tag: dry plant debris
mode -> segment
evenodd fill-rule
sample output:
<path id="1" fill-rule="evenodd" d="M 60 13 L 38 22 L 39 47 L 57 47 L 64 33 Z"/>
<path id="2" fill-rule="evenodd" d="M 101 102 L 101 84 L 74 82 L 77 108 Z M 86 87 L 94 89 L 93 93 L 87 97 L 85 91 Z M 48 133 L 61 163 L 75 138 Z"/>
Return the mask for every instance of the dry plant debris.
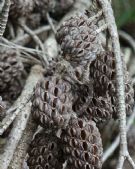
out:
<path id="1" fill-rule="evenodd" d="M 128 152 L 126 134 L 126 115 L 135 118 L 133 113 L 134 101 L 134 93 L 132 81 L 121 53 L 116 26 L 113 15 L 110 1 L 106 0 L 92 0 L 92 7 L 88 0 L 12 0 L 3 0 L 0 4 L 0 22 L 0 36 L 5 32 L 4 36 L 0 42 L 1 47 L 0 52 L 0 135 L 0 139 L 4 137 L 9 138 L 3 148 L 3 152 L 0 151 L 0 168 L 5 169 L 11 168 L 16 169 L 13 160 L 18 161 L 22 161 L 21 168 L 24 161 L 29 169 L 101 169 L 104 161 L 102 140 L 99 128 L 102 124 L 107 127 L 107 122 L 111 119 L 120 120 L 120 136 L 116 141 L 116 148 L 120 139 L 120 154 L 117 169 L 122 169 L 125 157 L 135 169 L 135 165 Z M 17 153 L 19 157 L 14 157 L 15 152 L 20 150 L 16 148 L 21 137 L 24 142 L 23 134 L 23 130 L 26 129 L 31 117 L 33 118 L 35 125 L 38 125 L 40 129 L 33 133 L 33 138 L 30 138 L 31 142 L 28 149 L 23 148 L 24 153 Z M 101 37 L 103 32 L 107 32 L 105 39 L 106 43 L 105 46 Z M 81 6 L 85 6 L 86 10 L 75 14 L 76 10 L 81 10 Z M 55 44 L 46 49 L 49 40 Z M 25 154 L 27 158 L 20 160 L 21 154 Z M 45 24 L 49 24 L 44 27 L 40 31 L 39 27 Z M 40 66 L 30 67 L 36 64 L 41 64 L 42 68 Z M 47 38 L 50 32 L 54 35 Z M 8 26 L 5 30 L 6 23 L 8 20 Z M 64 21 L 59 20 L 64 16 Z M 108 45 L 111 40 L 111 46 Z M 51 52 L 51 58 L 48 57 Z M 25 88 L 23 87 L 26 80 Z M 13 141 L 15 143 L 12 148 Z"/>

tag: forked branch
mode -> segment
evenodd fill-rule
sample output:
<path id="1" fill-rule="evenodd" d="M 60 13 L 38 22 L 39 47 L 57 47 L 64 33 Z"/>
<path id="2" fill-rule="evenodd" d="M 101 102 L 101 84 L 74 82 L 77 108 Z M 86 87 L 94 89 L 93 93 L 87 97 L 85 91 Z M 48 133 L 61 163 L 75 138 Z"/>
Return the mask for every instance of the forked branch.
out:
<path id="1" fill-rule="evenodd" d="M 119 134 L 114 141 L 115 142 L 111 142 L 113 143 L 109 146 L 111 147 L 107 147 L 109 148 L 104 152 L 102 160 L 104 162 L 112 155 L 119 145 L 120 141 L 120 139 Z M 129 131 L 131 127 L 134 123 L 135 117 L 135 106 L 133 112 L 134 113 L 132 113 L 127 122 L 127 133 Z"/>
<path id="2" fill-rule="evenodd" d="M 108 25 L 109 34 L 110 34 L 112 41 L 113 49 L 116 60 L 116 73 L 117 89 L 118 107 L 119 120 L 120 138 L 120 151 L 119 158 L 117 166 L 117 169 L 122 169 L 124 164 L 126 158 L 131 165 L 133 169 L 135 169 L 135 164 L 131 158 L 128 151 L 127 144 L 127 140 L 126 121 L 126 117 L 125 100 L 124 83 L 123 72 L 121 56 L 119 40 L 117 29 L 114 17 L 112 8 L 109 0 L 98 0 L 102 8 L 104 17 L 106 22 Z"/>

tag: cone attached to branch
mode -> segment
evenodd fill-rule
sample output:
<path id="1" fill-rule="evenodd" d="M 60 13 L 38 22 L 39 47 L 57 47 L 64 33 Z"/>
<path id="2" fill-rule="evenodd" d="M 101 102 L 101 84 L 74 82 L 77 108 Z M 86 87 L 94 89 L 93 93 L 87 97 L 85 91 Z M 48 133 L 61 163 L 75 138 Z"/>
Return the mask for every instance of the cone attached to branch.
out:
<path id="1" fill-rule="evenodd" d="M 97 27 L 95 23 L 96 22 L 91 22 L 86 15 L 85 15 L 82 14 L 77 16 L 77 15 L 70 18 L 63 23 L 58 30 L 57 35 L 57 40 L 61 47 L 63 54 L 64 58 L 69 61 L 72 65 L 76 66 L 85 64 L 89 61 L 91 61 L 95 59 L 96 58 L 96 54 L 101 50 L 101 46 L 98 34 L 96 32 Z"/>
<path id="2" fill-rule="evenodd" d="M 82 97 L 78 97 L 78 98 L 74 104 L 73 107 L 73 109 L 76 113 L 77 111 L 77 116 L 81 118 L 85 118 L 84 117 L 88 119 L 88 120 L 92 120 L 96 122 L 97 123 L 106 121 L 112 118 L 113 111 L 110 98 L 106 98 L 99 96 L 101 97 L 92 97 L 86 98 L 85 95 L 82 95 Z"/>
<path id="3" fill-rule="evenodd" d="M 117 117 L 117 104 L 116 87 L 116 68 L 115 70 L 116 64 L 113 52 L 109 51 L 107 52 L 102 52 L 98 55 L 97 56 L 96 60 L 92 61 L 90 65 L 90 78 L 93 78 L 94 84 L 95 92 L 97 96 L 108 96 L 111 98 L 112 106 L 114 113 L 113 112 L 113 117 Z M 124 81 L 125 83 L 125 94 L 126 108 L 127 114 L 132 112 L 134 100 L 134 92 L 131 80 L 128 73 L 126 69 L 126 65 L 123 60 Z"/>
<path id="4" fill-rule="evenodd" d="M 71 86 L 70 84 L 59 77 L 57 76 L 48 76 L 40 82 L 39 82 L 35 88 L 32 103 L 32 113 L 33 117 L 37 122 L 37 123 L 46 128 L 55 127 L 60 127 L 67 124 L 68 121 L 72 112 L 72 99 Z"/>
<path id="5" fill-rule="evenodd" d="M 86 121 L 82 119 L 77 118 L 71 118 L 69 124 L 65 130 L 64 129 L 61 136 L 63 143 L 63 150 L 67 160 L 67 169 L 91 169 L 91 168 L 96 169 L 101 169 L 102 165 L 101 159 L 103 148 L 102 150 L 102 145 L 101 138 L 100 134 L 94 122 L 90 120 L 89 122 Z"/>
<path id="6" fill-rule="evenodd" d="M 35 137 L 33 141 L 32 141 L 28 150 L 28 158 L 27 163 L 29 167 L 29 169 L 62 169 L 62 154 L 60 149 L 59 142 L 58 138 L 56 137 L 51 133 L 45 133 L 45 131 L 42 131 L 42 133 L 38 133 Z"/>
<path id="7" fill-rule="evenodd" d="M 90 65 L 90 77 L 94 78 L 93 79 L 95 88 L 97 88 L 96 93 L 97 91 L 98 95 L 107 94 L 104 92 L 114 93 L 115 91 L 116 90 L 114 85 L 115 81 L 116 74 L 115 67 L 115 60 L 114 56 L 112 52 L 102 52 L 97 56 L 96 60 L 92 61 Z"/>

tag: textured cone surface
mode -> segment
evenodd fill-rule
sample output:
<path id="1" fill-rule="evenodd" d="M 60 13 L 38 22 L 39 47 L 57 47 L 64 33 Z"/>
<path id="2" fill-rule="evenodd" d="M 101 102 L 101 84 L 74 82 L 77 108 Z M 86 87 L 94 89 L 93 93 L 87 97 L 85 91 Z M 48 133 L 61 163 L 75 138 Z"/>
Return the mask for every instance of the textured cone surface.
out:
<path id="1" fill-rule="evenodd" d="M 116 71 L 115 67 L 116 63 L 115 61 L 114 54 L 111 52 L 102 52 L 101 54 L 97 56 L 96 60 L 92 61 L 92 62 L 90 65 L 90 75 L 93 79 L 94 80 L 94 84 L 95 92 L 97 96 L 102 96 L 109 95 L 111 98 L 112 103 L 113 107 L 114 113 L 113 112 L 114 117 L 117 117 L 117 105 L 116 86 Z M 125 85 L 125 94 L 126 108 L 126 112 L 130 114 L 132 112 L 134 100 L 134 92 L 130 78 L 126 69 L 126 65 L 123 60 L 124 81 Z"/>
<path id="2" fill-rule="evenodd" d="M 101 169 L 102 165 L 101 159 L 102 153 L 102 146 L 101 137 L 99 132 L 98 129 L 93 121 L 91 121 L 87 122 L 82 119 L 71 118 L 71 119 L 68 126 L 65 130 L 63 130 L 61 137 L 63 142 L 63 146 L 64 146 L 63 150 L 65 154 L 67 159 L 67 163 L 68 167 L 66 168 L 83 169 Z"/>
<path id="3" fill-rule="evenodd" d="M 13 18 L 17 18 L 23 16 L 27 16 L 32 12 L 34 5 L 34 4 L 33 0 L 11 0 L 11 4 L 9 14 L 9 16 Z"/>
<path id="4" fill-rule="evenodd" d="M 91 80 L 90 83 L 91 84 L 83 85 L 81 90 L 81 86 L 80 89 L 79 89 L 77 98 L 73 104 L 73 108 L 74 112 L 77 112 L 77 116 L 81 118 L 87 118 L 89 120 L 94 120 L 96 122 L 100 122 L 108 120 L 112 117 L 113 110 L 112 108 L 111 101 L 110 97 L 105 97 L 99 96 L 99 97 L 94 94 L 96 93 L 93 93 L 93 83 Z"/>
<path id="5" fill-rule="evenodd" d="M 59 142 L 57 138 L 57 137 L 47 134 L 46 134 L 44 130 L 42 133 L 38 133 L 35 137 L 33 141 L 32 141 L 28 150 L 28 157 L 29 155 L 27 162 L 29 169 L 62 169 L 62 161 L 61 152 L 59 148 Z"/>
<path id="6" fill-rule="evenodd" d="M 18 54 L 15 50 L 9 49 L 11 50 L 7 49 L 5 49 L 0 51 L 0 91 L 2 92 L 7 88 L 8 88 L 14 84 L 16 80 L 17 81 L 20 78 L 23 70 L 23 65 L 19 59 Z"/>
<path id="7" fill-rule="evenodd" d="M 104 95 L 109 89 L 109 92 L 113 94 L 115 91 L 115 87 L 114 85 L 116 76 L 115 67 L 115 60 L 114 56 L 112 52 L 101 52 L 94 61 L 91 62 L 90 67 L 90 75 L 93 79 L 94 81 L 94 85 L 97 90 L 98 95 Z"/>
<path id="8" fill-rule="evenodd" d="M 77 112 L 78 117 L 82 118 L 84 117 L 88 119 L 89 121 L 90 119 L 96 122 L 103 122 L 110 119 L 111 117 L 112 119 L 113 108 L 112 110 L 111 100 L 109 98 L 105 98 L 101 96 L 99 97 L 86 97 L 86 95 L 82 95 L 82 97 L 78 97 L 78 98 L 74 104 L 73 106 L 73 110 L 76 112 Z"/>
<path id="9" fill-rule="evenodd" d="M 59 29 L 58 28 L 57 36 L 57 40 L 60 45 L 61 45 L 61 50 L 62 48 L 64 58 L 69 61 L 75 66 L 82 64 L 82 65 L 87 63 L 87 61 L 91 61 L 91 60 L 95 59 L 96 55 L 101 49 L 99 38 L 95 31 L 97 28 L 96 24 L 92 22 L 91 23 L 86 15 L 79 15 L 81 16 L 76 16 L 72 17 L 63 23 Z"/>
<path id="10" fill-rule="evenodd" d="M 72 109 L 72 99 L 71 88 L 70 84 L 60 78 L 56 76 L 49 76 L 51 77 L 47 77 L 37 84 L 36 88 L 35 88 L 32 106 L 32 114 L 34 118 L 37 122 L 38 123 L 44 127 L 59 127 L 67 123 L 65 122 L 70 118 L 70 114 Z"/>
<path id="11" fill-rule="evenodd" d="M 7 101 L 12 104 L 18 97 L 21 93 L 22 89 L 22 87 L 19 83 L 19 82 L 16 81 L 16 83 L 15 81 L 13 85 L 8 87 L 7 89 L 2 92 L 0 92 L 1 95 L 4 101 Z"/>

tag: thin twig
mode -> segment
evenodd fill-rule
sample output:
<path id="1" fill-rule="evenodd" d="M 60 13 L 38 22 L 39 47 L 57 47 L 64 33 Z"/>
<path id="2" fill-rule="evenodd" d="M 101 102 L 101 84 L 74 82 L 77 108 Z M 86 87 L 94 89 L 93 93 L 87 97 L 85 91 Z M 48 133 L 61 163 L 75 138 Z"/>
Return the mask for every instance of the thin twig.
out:
<path id="1" fill-rule="evenodd" d="M 128 47 L 126 47 L 123 49 L 124 57 L 123 57 L 126 64 L 127 65 L 131 66 L 128 64 L 130 64 L 132 52 L 132 49 Z M 123 55 L 122 54 L 122 56 L 123 56 Z"/>
<path id="2" fill-rule="evenodd" d="M 28 42 L 32 39 L 30 35 L 28 34 L 24 34 L 24 35 L 17 38 L 13 40 L 13 42 L 19 45 L 25 46 L 24 45 L 28 43 L 30 43 Z M 38 29 L 33 31 L 35 33 L 33 34 L 39 35 L 45 32 L 50 30 L 51 29 L 50 25 L 46 25 L 48 26 L 43 26 L 39 28 Z"/>
<path id="3" fill-rule="evenodd" d="M 17 19 L 17 23 L 19 24 L 17 24 L 16 33 L 16 38 L 17 38 L 24 35 L 24 31 L 19 25 L 25 25 L 26 23 L 26 18 L 24 17 L 20 17 Z"/>
<path id="4" fill-rule="evenodd" d="M 101 9 L 97 14 L 89 18 L 90 23 L 91 22 L 95 21 L 95 20 L 100 18 L 103 14 L 103 11 Z"/>
<path id="5" fill-rule="evenodd" d="M 58 52 L 58 45 L 54 35 L 53 33 L 52 35 L 50 35 L 47 39 L 44 44 L 46 53 L 47 53 L 48 60 L 51 61 L 53 59 L 54 59 L 58 58 L 59 54 L 58 56 L 59 52 L 58 54 L 59 50 Z"/>
<path id="6" fill-rule="evenodd" d="M 118 136 L 117 136 L 113 143 L 112 143 L 110 147 L 109 145 L 109 148 L 104 152 L 102 160 L 104 162 L 110 157 L 119 145 L 120 141 L 120 137 Z M 129 118 L 127 122 L 127 132 L 128 132 L 130 128 L 133 124 L 135 119 L 135 106 L 132 114 Z"/>
<path id="7" fill-rule="evenodd" d="M 129 43 L 132 48 L 135 54 L 135 41 L 129 34 L 125 32 L 120 30 L 119 32 L 119 36 L 127 42 Z"/>
<path id="8" fill-rule="evenodd" d="M 6 39 L 2 37 L 0 40 L 0 46 L 4 46 L 8 48 L 18 49 L 23 53 L 29 53 L 35 55 L 39 55 L 37 56 L 43 55 L 43 52 L 39 50 L 31 48 L 29 48 L 21 46 L 9 41 Z"/>
<path id="9" fill-rule="evenodd" d="M 38 69 L 36 65 L 32 70 L 31 74 L 30 74 L 23 91 L 21 95 L 14 104 L 8 111 L 7 114 L 8 114 L 3 120 L 0 125 L 0 135 L 2 135 L 7 128 L 8 128 L 15 118 L 25 106 L 29 101 L 30 100 L 33 93 L 33 89 L 35 85 L 37 82 L 37 81 L 41 76 L 41 67 L 40 69 L 38 65 Z M 33 76 L 33 80 L 32 81 L 31 76 L 33 75 Z M 33 74 L 34 71 L 35 75 L 34 75 Z M 10 113 L 8 112 L 12 112 L 12 114 Z M 37 74 L 37 77 L 34 77 L 36 76 Z M 38 74 L 39 72 L 39 76 Z M 31 81 L 29 80 L 31 79 Z"/>
<path id="10" fill-rule="evenodd" d="M 25 25 L 21 25 L 20 23 L 21 28 L 25 30 L 28 34 L 30 34 L 33 39 L 40 47 L 43 53 L 43 56 L 40 55 L 40 59 L 44 67 L 46 67 L 48 65 L 48 61 L 46 56 L 45 53 L 44 45 L 43 44 L 37 35 L 29 28 Z"/>
<path id="11" fill-rule="evenodd" d="M 95 29 L 96 34 L 98 34 L 107 29 L 108 28 L 108 24 L 104 24 L 103 26 L 100 26 L 100 28 L 96 30 Z"/>
<path id="12" fill-rule="evenodd" d="M 54 33 L 55 34 L 56 34 L 56 30 L 52 20 L 48 12 L 47 12 L 46 16 L 49 23 Z"/>
<path id="13" fill-rule="evenodd" d="M 10 21 L 8 21 L 7 26 L 9 30 L 9 33 L 12 39 L 16 38 L 15 37 L 15 31 L 13 25 Z"/>
<path id="14" fill-rule="evenodd" d="M 41 64 L 40 60 L 36 59 L 37 58 L 30 56 L 32 55 L 24 54 L 22 53 L 20 57 L 20 58 L 24 64 L 25 63 L 26 63 L 30 65 L 35 65 L 36 64 L 41 65 Z"/>
<path id="15" fill-rule="evenodd" d="M 123 165 L 125 160 L 129 156 L 127 145 L 127 140 L 126 123 L 126 116 L 125 99 L 124 82 L 123 73 L 122 62 L 120 48 L 119 39 L 116 25 L 114 17 L 112 8 L 110 2 L 107 0 L 98 0 L 103 10 L 103 15 L 104 13 L 105 20 L 108 25 L 108 30 L 112 39 L 112 43 L 113 47 L 114 55 L 116 59 L 116 76 L 117 90 L 118 106 L 118 110 L 120 125 L 119 124 L 120 134 L 120 149 L 119 158 L 117 166 L 117 169 L 122 169 Z M 133 166 L 132 166 L 133 168 L 135 167 Z"/>

